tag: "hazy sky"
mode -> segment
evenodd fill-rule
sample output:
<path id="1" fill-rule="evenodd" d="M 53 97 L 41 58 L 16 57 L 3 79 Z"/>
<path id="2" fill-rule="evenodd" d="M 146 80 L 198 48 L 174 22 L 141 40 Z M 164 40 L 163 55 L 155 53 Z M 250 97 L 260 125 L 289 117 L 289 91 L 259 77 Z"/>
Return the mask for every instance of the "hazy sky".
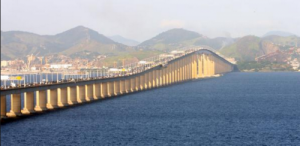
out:
<path id="1" fill-rule="evenodd" d="M 171 28 L 183 28 L 201 33 L 209 37 L 224 36 L 238 37 L 250 34 L 260 36 L 269 31 L 276 30 L 289 32 L 300 35 L 300 0 L 1 0 L 1 30 L 4 31 L 16 30 L 27 31 L 39 34 L 56 34 L 80 25 L 82 25 L 95 30 L 102 34 L 109 36 L 118 34 L 122 36 L 140 41 L 143 41 Z"/>

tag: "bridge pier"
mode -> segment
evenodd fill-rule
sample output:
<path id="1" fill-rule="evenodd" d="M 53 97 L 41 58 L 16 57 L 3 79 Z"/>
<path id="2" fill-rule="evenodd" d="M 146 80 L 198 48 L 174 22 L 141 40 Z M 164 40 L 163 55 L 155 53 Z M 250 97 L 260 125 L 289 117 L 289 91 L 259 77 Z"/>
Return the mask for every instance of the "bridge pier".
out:
<path id="1" fill-rule="evenodd" d="M 114 86 L 113 82 L 107 82 L 108 98 L 109 97 L 115 96 L 114 95 Z"/>
<path id="2" fill-rule="evenodd" d="M 46 107 L 49 109 L 53 109 L 58 108 L 57 103 L 58 103 L 57 98 L 58 94 L 57 90 L 61 90 L 59 88 L 57 89 L 47 89 L 47 103 Z"/>
<path id="3" fill-rule="evenodd" d="M 144 76 L 142 75 L 140 75 L 140 90 L 144 90 Z"/>
<path id="4" fill-rule="evenodd" d="M 38 112 L 46 111 L 47 110 L 46 105 L 47 101 L 46 103 L 47 99 L 47 94 L 45 90 L 41 90 L 39 91 L 35 91 L 36 102 L 36 106 L 35 106 L 34 110 Z"/>
<path id="5" fill-rule="evenodd" d="M 165 84 L 166 86 L 169 85 L 170 79 L 169 74 L 170 76 L 170 73 L 169 68 L 165 68 L 165 77 L 166 83 Z"/>
<path id="6" fill-rule="evenodd" d="M 148 89 L 154 88 L 153 87 L 152 82 L 153 74 L 152 76 L 153 72 L 152 70 L 151 72 L 149 72 L 147 73 L 148 79 Z"/>
<path id="7" fill-rule="evenodd" d="M 152 78 L 151 76 L 152 87 L 154 88 L 157 88 L 156 81 L 156 75 L 155 71 L 152 71 L 151 74 Z"/>
<path id="8" fill-rule="evenodd" d="M 147 90 L 148 88 L 148 76 L 146 72 L 144 75 L 144 90 Z"/>
<path id="9" fill-rule="evenodd" d="M 133 77 L 131 78 L 130 79 L 130 91 L 133 92 L 134 92 L 136 87 L 135 86 L 135 78 Z"/>
<path id="10" fill-rule="evenodd" d="M 81 86 L 80 85 L 76 86 L 76 95 L 77 103 L 81 103 L 85 102 L 85 86 Z"/>
<path id="11" fill-rule="evenodd" d="M 116 96 L 120 94 L 120 81 L 114 81 L 114 95 Z"/>
<path id="12" fill-rule="evenodd" d="M 125 91 L 126 93 L 130 93 L 131 92 L 130 85 L 130 79 L 128 77 L 125 81 Z"/>
<path id="13" fill-rule="evenodd" d="M 154 73 L 156 76 L 155 77 L 155 81 L 156 87 L 160 87 L 160 82 L 159 78 L 160 74 L 159 75 L 159 70 L 155 70 Z"/>
<path id="14" fill-rule="evenodd" d="M 5 95 L 1 95 L 1 119 L 4 118 L 8 117 L 6 115 L 6 96 Z"/>
<path id="15" fill-rule="evenodd" d="M 138 76 L 136 77 L 135 78 L 135 90 L 138 91 L 140 90 L 140 77 Z"/>
<path id="16" fill-rule="evenodd" d="M 166 81 L 165 78 L 165 68 L 163 68 L 161 69 L 162 75 L 162 86 L 165 86 Z"/>
<path id="17" fill-rule="evenodd" d="M 16 117 L 21 115 L 21 94 L 12 94 L 10 95 L 11 97 L 11 102 L 10 100 L 11 104 L 11 107 L 10 112 L 6 114 L 8 118 L 9 117 Z"/>
<path id="18" fill-rule="evenodd" d="M 159 82 L 160 82 L 159 86 L 163 86 L 163 70 L 161 68 L 159 71 Z"/>
<path id="19" fill-rule="evenodd" d="M 34 93 L 32 92 L 24 92 L 23 97 L 24 95 L 24 108 L 21 110 L 22 114 L 30 114 L 35 112 L 34 109 Z"/>
<path id="20" fill-rule="evenodd" d="M 68 106 L 68 100 L 67 102 L 68 96 L 68 89 L 66 88 L 58 88 L 57 92 L 58 90 L 57 96 L 58 94 L 58 106 L 61 107 Z"/>
<path id="21" fill-rule="evenodd" d="M 85 93 L 84 97 L 85 95 L 85 101 L 90 102 L 92 99 L 93 101 L 93 84 L 88 84 L 83 87 L 85 88 L 84 95 Z"/>
<path id="22" fill-rule="evenodd" d="M 68 105 L 72 105 L 77 104 L 77 98 L 76 91 L 77 93 L 76 88 L 76 86 L 70 86 L 72 87 L 67 87 L 67 97 Z"/>
<path id="23" fill-rule="evenodd" d="M 125 80 L 121 80 L 120 83 L 120 94 L 126 94 L 125 84 Z"/>
<path id="24" fill-rule="evenodd" d="M 101 98 L 105 98 L 108 97 L 107 83 L 106 82 L 102 82 L 100 86 L 101 86 L 101 92 L 100 90 L 101 94 Z"/>
<path id="25" fill-rule="evenodd" d="M 93 98 L 94 100 L 98 100 L 101 96 L 100 89 L 100 84 L 98 83 L 94 83 L 93 86 Z"/>

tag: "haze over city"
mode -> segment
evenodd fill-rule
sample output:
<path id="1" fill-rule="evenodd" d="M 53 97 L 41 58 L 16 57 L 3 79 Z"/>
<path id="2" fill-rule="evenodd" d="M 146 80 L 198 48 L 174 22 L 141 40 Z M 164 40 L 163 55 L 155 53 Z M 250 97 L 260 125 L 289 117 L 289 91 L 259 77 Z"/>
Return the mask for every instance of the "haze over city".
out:
<path id="1" fill-rule="evenodd" d="M 157 34 L 172 28 L 183 28 L 194 31 L 209 37 L 241 37 L 247 35 L 252 35 L 261 36 L 270 31 L 283 31 L 295 34 L 300 36 L 300 21 L 297 17 L 300 12 L 300 1 L 296 0 L 253 0 L 249 1 L 233 0 L 223 1 L 225 0 L 216 0 L 212 1 L 204 0 L 192 0 L 186 1 L 180 0 L 164 1 L 156 0 L 142 1 L 136 0 L 128 1 L 106 0 L 75 0 L 77 1 L 69 0 L 60 1 L 46 0 L 41 1 L 39 0 L 2 0 L 1 3 L 1 30 L 6 31 L 17 30 L 31 32 L 44 35 L 53 35 L 77 26 L 82 25 L 95 30 L 107 36 L 119 35 L 136 40 L 141 42 L 154 36 Z"/>

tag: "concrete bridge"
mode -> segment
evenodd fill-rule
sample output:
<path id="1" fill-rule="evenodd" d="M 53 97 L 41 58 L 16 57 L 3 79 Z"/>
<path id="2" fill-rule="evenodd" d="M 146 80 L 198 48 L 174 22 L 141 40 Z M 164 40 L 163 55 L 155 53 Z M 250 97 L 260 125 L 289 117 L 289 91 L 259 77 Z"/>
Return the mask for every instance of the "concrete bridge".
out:
<path id="1" fill-rule="evenodd" d="M 232 64 L 212 51 L 205 49 L 194 49 L 172 59 L 164 62 L 160 62 L 142 71 L 130 75 L 126 75 L 112 78 L 96 79 L 81 81 L 47 85 L 21 88 L 16 88 L 1 90 L 1 121 L 7 119 L 18 117 L 65 107 L 101 99 L 104 98 L 109 98 L 134 92 L 137 92 L 150 89 L 157 88 L 200 78 L 205 78 L 217 76 L 226 73 L 234 71 L 235 65 Z M 6 101 L 6 96 L 10 96 L 10 101 Z M 10 108 L 7 111 L 7 105 L 10 104 Z M 23 100 L 21 100 L 21 95 L 23 95 Z"/>

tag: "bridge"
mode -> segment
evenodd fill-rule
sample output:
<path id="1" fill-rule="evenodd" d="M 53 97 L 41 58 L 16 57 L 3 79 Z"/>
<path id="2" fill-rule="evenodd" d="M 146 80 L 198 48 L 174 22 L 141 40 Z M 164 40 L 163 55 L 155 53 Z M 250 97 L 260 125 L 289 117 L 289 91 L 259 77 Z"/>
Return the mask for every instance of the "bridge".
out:
<path id="1" fill-rule="evenodd" d="M 192 49 L 170 59 L 164 58 L 165 59 L 160 58 L 156 60 L 151 64 L 139 65 L 134 68 L 130 68 L 133 72 L 113 77 L 101 78 L 94 78 L 87 80 L 76 80 L 69 82 L 65 82 L 53 84 L 48 84 L 37 86 L 24 87 L 4 89 L 1 90 L 1 121 L 3 120 L 10 119 L 33 114 L 71 106 L 102 99 L 151 89 L 167 86 L 200 78 L 206 78 L 218 76 L 235 70 L 235 66 L 217 54 L 207 49 Z M 9 96 L 10 101 L 6 100 Z"/>

